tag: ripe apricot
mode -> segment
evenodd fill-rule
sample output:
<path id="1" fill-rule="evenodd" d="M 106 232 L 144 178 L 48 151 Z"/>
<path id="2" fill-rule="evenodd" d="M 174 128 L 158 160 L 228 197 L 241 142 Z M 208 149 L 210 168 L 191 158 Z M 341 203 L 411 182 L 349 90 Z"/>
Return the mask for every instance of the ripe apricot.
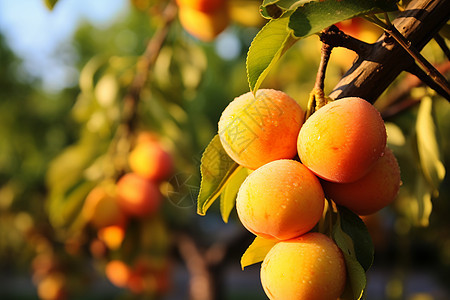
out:
<path id="1" fill-rule="evenodd" d="M 185 8 L 186 7 L 199 11 L 206 13 L 210 13 L 221 9 L 225 11 L 227 4 L 227 0 L 176 0 L 177 5 L 181 8 Z"/>
<path id="2" fill-rule="evenodd" d="M 321 108 L 308 118 L 301 128 L 298 138 L 298 152 L 302 163 L 318 176 L 326 180 L 336 182 L 353 182 L 365 175 L 383 153 L 386 146 L 386 130 L 380 114 L 369 102 L 357 97 L 349 97 L 334 101 Z"/>
<path id="3" fill-rule="evenodd" d="M 255 96 L 250 92 L 244 94 L 234 99 L 225 109 L 222 114 L 218 124 L 218 128 L 220 139 L 224 149 L 231 158 L 239 164 L 250 169 L 255 169 L 271 161 L 282 159 L 290 159 L 296 156 L 296 140 L 304 118 L 304 114 L 302 109 L 296 101 L 283 92 L 271 89 L 261 89 L 257 91 Z"/>
<path id="4" fill-rule="evenodd" d="M 153 213 L 159 208 L 161 201 L 161 195 L 157 185 L 153 182 L 133 173 L 127 173 L 118 180 L 117 185 L 117 200 L 120 206 L 127 214 L 139 217 L 143 217 Z"/>
<path id="5" fill-rule="evenodd" d="M 184 29 L 193 36 L 197 38 L 202 41 L 207 42 L 213 41 L 219 34 L 227 28 L 230 22 L 229 16 L 227 10 L 219 10 L 208 13 L 203 12 L 189 7 L 180 7 L 178 14 L 179 20 Z"/>
<path id="6" fill-rule="evenodd" d="M 122 261 L 120 260 L 111 260 L 106 264 L 105 271 L 106 276 L 112 284 L 113 284 L 118 287 L 126 287 L 131 274 L 131 270 L 129 266 Z"/>
<path id="7" fill-rule="evenodd" d="M 85 201 L 82 211 L 82 215 L 86 221 L 87 221 L 97 229 L 109 226 L 116 225 L 124 225 L 126 222 L 126 217 L 125 215 L 119 206 L 112 192 L 108 191 L 106 187 L 99 185 L 90 191 Z"/>
<path id="8" fill-rule="evenodd" d="M 395 157 L 390 149 L 386 148 L 384 156 L 380 158 L 366 175 L 357 181 L 349 183 L 336 183 L 324 181 L 322 183 L 326 196 L 334 201 L 338 204 L 348 208 L 357 214 L 362 215 L 367 215 L 372 214 L 390 204 L 396 198 L 401 182 L 399 166 Z"/>
<path id="9" fill-rule="evenodd" d="M 250 232 L 262 237 L 278 240 L 284 240 L 297 237 L 311 230 L 321 218 L 324 207 L 324 194 L 317 177 L 299 162 L 292 160 L 276 160 L 257 169 L 249 175 L 239 189 L 236 201 L 236 208 L 241 222 Z"/>
<path id="10" fill-rule="evenodd" d="M 305 299 L 312 300 L 336 300 L 343 292 L 346 280 L 346 269 L 344 259 L 342 253 L 333 240 L 320 233 L 312 232 L 291 240 L 279 242 L 272 248 L 266 256 L 261 266 L 261 282 L 267 296 L 272 300 L 301 300 Z"/>
<path id="11" fill-rule="evenodd" d="M 164 180 L 169 178 L 173 170 L 173 164 L 171 155 L 159 144 L 159 142 L 141 138 L 135 147 L 130 153 L 128 159 L 130 169 L 135 173 L 147 179 L 154 180 Z"/>

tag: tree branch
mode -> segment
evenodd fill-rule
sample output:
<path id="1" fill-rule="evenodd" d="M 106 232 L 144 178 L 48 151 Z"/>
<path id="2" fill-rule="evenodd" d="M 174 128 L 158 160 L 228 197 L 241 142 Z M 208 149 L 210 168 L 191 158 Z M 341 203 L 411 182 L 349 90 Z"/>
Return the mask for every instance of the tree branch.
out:
<path id="1" fill-rule="evenodd" d="M 374 102 L 403 70 L 415 63 L 400 45 L 389 39 L 387 35 L 383 34 L 377 42 L 373 45 L 373 49 L 368 56 L 362 59 L 358 59 L 351 68 L 347 72 L 336 86 L 330 96 L 335 99 L 352 96 L 358 96 L 374 104 Z M 407 39 L 413 47 L 419 51 L 431 40 L 448 20 L 448 13 L 450 10 L 450 0 L 412 0 L 407 8 L 392 22 L 406 40 Z"/>

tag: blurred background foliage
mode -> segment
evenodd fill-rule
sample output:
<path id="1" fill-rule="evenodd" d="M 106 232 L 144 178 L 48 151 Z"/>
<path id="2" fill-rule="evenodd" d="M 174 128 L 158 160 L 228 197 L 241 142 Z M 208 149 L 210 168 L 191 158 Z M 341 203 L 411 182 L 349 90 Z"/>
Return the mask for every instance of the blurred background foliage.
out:
<path id="1" fill-rule="evenodd" d="M 196 215 L 196 195 L 200 180 L 199 165 L 202 152 L 217 130 L 217 122 L 223 109 L 235 97 L 248 91 L 245 66 L 246 51 L 264 21 L 256 17 L 259 1 L 232 0 L 236 18 L 214 42 L 201 42 L 184 31 L 177 19 L 171 24 L 167 36 L 150 71 L 149 78 L 142 90 L 132 120 L 123 120 L 124 100 L 139 68 L 138 64 L 147 44 L 164 22 L 163 9 L 165 1 L 135 0 L 128 2 L 130 9 L 105 28 L 86 23 L 80 25 L 70 43 L 75 54 L 72 63 L 79 73 L 79 83 L 57 91 L 43 89 L 40 79 L 27 74 L 20 68 L 22 61 L 11 49 L 0 32 L 0 206 L 0 299 L 130 299 L 134 298 L 187 299 L 193 280 L 201 275 L 201 264 L 214 283 L 216 299 L 266 299 L 258 280 L 258 265 L 241 272 L 238 260 L 252 239 L 233 213 L 228 224 L 224 224 L 216 206 L 204 218 Z M 450 160 L 450 109 L 448 103 L 432 91 L 413 81 L 411 76 L 402 74 L 376 103 L 387 121 L 389 144 L 400 162 L 403 184 L 398 200 L 391 206 L 365 220 L 375 244 L 375 263 L 369 274 L 368 299 L 445 299 L 449 297 L 448 283 L 450 278 L 450 183 L 445 168 Z M 130 221 L 119 247 L 109 247 L 83 219 L 81 212 L 87 195 L 92 188 L 107 179 L 116 179 L 128 170 L 127 155 L 140 131 L 153 132 L 173 158 L 175 169 L 172 177 L 159 186 L 166 199 L 160 213 L 151 219 Z M 320 41 L 314 36 L 294 45 L 269 75 L 261 87 L 283 90 L 305 107 L 320 59 Z M 105 276 L 107 262 L 120 259 L 132 265 L 136 261 L 150 261 L 151 268 L 168 263 L 167 286 L 144 282 L 147 289 L 134 286 L 123 288 L 115 286 Z M 354 55 L 347 50 L 337 49 L 332 54 L 325 84 L 326 92 L 330 92 L 339 79 L 351 65 Z M 433 40 L 422 52 L 435 65 L 447 67 L 449 62 Z M 355 33 L 368 42 L 374 42 L 381 32 L 366 24 Z M 410 103 L 407 109 L 396 109 L 395 103 Z M 241 24 L 248 19 L 256 19 L 257 23 Z M 397 96 L 404 85 L 411 88 Z"/>

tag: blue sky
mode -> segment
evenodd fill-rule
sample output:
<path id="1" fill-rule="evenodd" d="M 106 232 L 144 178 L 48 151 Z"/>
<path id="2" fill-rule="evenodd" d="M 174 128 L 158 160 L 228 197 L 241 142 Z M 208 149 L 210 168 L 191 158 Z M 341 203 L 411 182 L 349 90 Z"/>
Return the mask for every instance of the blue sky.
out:
<path id="1" fill-rule="evenodd" d="M 116 18 L 127 11 L 129 6 L 129 0 L 59 0 L 53 11 L 49 11 L 45 6 L 42 0 L 0 0 L 0 30 L 6 38 L 8 43 L 17 55 L 23 59 L 24 72 L 42 78 L 44 89 L 56 91 L 66 86 L 75 84 L 78 77 L 77 71 L 72 67 L 70 62 L 75 54 L 68 42 L 80 21 L 87 20 L 99 27 L 106 27 Z M 54 59 L 53 54 L 57 48 L 65 53 L 63 61 Z"/>

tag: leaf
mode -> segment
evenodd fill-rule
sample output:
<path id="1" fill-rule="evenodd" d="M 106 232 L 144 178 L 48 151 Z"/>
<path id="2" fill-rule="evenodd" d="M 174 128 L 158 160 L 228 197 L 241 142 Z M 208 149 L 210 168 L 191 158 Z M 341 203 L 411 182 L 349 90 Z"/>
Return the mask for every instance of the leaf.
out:
<path id="1" fill-rule="evenodd" d="M 421 102 L 418 113 L 416 124 L 417 140 L 417 144 L 421 167 L 425 177 L 436 192 L 445 176 L 446 172 L 440 148 L 438 135 L 435 118 L 433 111 L 433 102 L 431 97 L 424 97 Z"/>
<path id="2" fill-rule="evenodd" d="M 293 10 L 300 6 L 310 2 L 316 1 L 316 2 L 321 0 L 265 0 L 261 6 L 261 13 L 263 17 L 268 18 L 278 18 L 284 11 Z"/>
<path id="3" fill-rule="evenodd" d="M 53 10 L 54 7 L 58 1 L 59 0 L 44 0 L 45 5 L 46 5 L 49 10 Z"/>
<path id="4" fill-rule="evenodd" d="M 427 227 L 429 224 L 429 218 L 431 214 L 432 210 L 432 196 L 433 188 L 423 175 L 423 174 L 418 173 L 416 180 L 415 188 L 414 192 L 415 196 L 411 202 L 410 208 L 413 214 L 414 218 L 415 225 L 420 226 Z"/>
<path id="5" fill-rule="evenodd" d="M 223 148 L 218 134 L 216 135 L 204 151 L 201 161 L 201 174 L 202 178 L 201 182 L 199 195 L 197 201 L 197 213 L 201 215 L 205 215 L 207 210 L 218 197 L 233 174 L 239 171 L 242 167 L 240 166 L 229 157 Z"/>
<path id="6" fill-rule="evenodd" d="M 373 262 L 374 252 L 373 242 L 365 224 L 360 217 L 348 209 L 344 207 L 339 207 L 339 211 L 341 226 L 342 230 L 349 235 L 353 242 L 354 250 L 358 261 L 366 272 L 369 269 Z"/>
<path id="7" fill-rule="evenodd" d="M 241 257 L 241 266 L 243 270 L 247 266 L 263 261 L 265 257 L 270 250 L 277 242 L 273 240 L 267 239 L 257 236 Z"/>
<path id="8" fill-rule="evenodd" d="M 373 246 L 370 240 L 370 236 L 367 231 L 364 224 L 359 217 L 350 211 L 342 207 L 338 207 L 338 217 L 333 227 L 332 235 L 334 240 L 342 251 L 346 264 L 348 277 L 346 291 L 340 299 L 349 299 L 353 300 L 362 298 L 367 282 L 366 278 L 365 267 L 368 269 L 373 259 Z"/>
<path id="9" fill-rule="evenodd" d="M 333 0 L 325 0 L 323 1 L 315 2 L 310 2 L 299 7 L 294 11 L 290 17 L 289 27 L 293 30 L 295 36 L 299 38 L 307 37 L 341 21 L 361 15 L 385 11 L 392 11 L 397 10 L 396 1 L 390 0 L 367 0 L 363 1 L 359 0 L 343 0 L 339 1 Z"/>
<path id="10" fill-rule="evenodd" d="M 220 196 L 220 209 L 223 221 L 227 223 L 230 214 L 235 204 L 236 197 L 238 192 L 241 185 L 247 177 L 249 173 L 249 170 L 245 168 L 241 168 L 235 172 L 226 185 L 223 191 Z"/>
<path id="11" fill-rule="evenodd" d="M 289 19 L 288 15 L 285 15 L 280 18 L 269 21 L 259 32 L 255 37 L 249 49 L 247 56 L 247 75 L 250 89 L 254 94 L 270 70 L 287 50 L 299 39 L 293 38 L 292 31 L 287 28 L 287 26 Z"/>

